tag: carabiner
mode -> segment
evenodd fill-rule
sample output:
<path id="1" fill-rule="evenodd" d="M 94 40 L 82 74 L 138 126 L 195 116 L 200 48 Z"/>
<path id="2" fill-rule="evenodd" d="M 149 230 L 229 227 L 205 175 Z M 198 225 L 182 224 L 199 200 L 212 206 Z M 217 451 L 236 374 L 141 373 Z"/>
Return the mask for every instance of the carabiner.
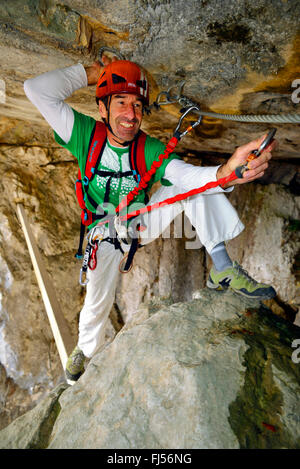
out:
<path id="1" fill-rule="evenodd" d="M 261 144 L 258 149 L 255 149 L 251 151 L 245 163 L 245 164 L 238 166 L 234 171 L 237 178 L 242 178 L 244 172 L 249 170 L 248 163 L 260 156 L 261 152 L 272 142 L 275 134 L 277 130 L 276 128 L 272 128 L 269 132 L 266 137 Z"/>
<path id="2" fill-rule="evenodd" d="M 95 270 L 95 269 L 97 265 L 97 258 L 96 256 L 98 248 L 98 240 L 95 240 L 91 254 L 88 262 L 88 266 L 90 270 Z"/>
<path id="3" fill-rule="evenodd" d="M 169 103 L 173 103 L 178 102 L 182 95 L 183 88 L 185 84 L 185 81 L 183 80 L 178 83 L 168 88 L 167 93 L 167 98 L 169 101 Z M 176 95 L 171 96 L 170 92 L 174 87 L 178 87 L 178 94 Z"/>
<path id="4" fill-rule="evenodd" d="M 127 240 L 128 236 L 128 232 L 127 228 L 124 223 L 123 225 L 120 216 L 116 215 L 114 219 L 114 227 L 117 235 L 119 239 L 126 240 Z"/>
<path id="5" fill-rule="evenodd" d="M 157 96 L 156 100 L 153 103 L 153 105 L 158 111 L 161 105 L 166 105 L 171 104 L 169 100 L 168 93 L 167 91 L 161 91 Z M 165 95 L 166 99 L 165 101 L 160 101 L 160 100 L 163 95 L 164 97 Z"/>
<path id="6" fill-rule="evenodd" d="M 193 105 L 188 108 L 183 114 L 180 118 L 177 126 L 174 133 L 174 136 L 179 140 L 185 135 L 198 125 L 201 123 L 202 118 L 201 114 L 198 119 L 198 120 L 189 125 L 185 131 L 181 132 L 180 133 L 180 128 L 184 119 L 190 112 L 195 111 L 199 111 L 200 109 L 195 105 Z"/>
<path id="7" fill-rule="evenodd" d="M 273 141 L 274 137 L 275 134 L 277 130 L 276 128 L 271 128 L 266 137 L 262 143 L 257 150 L 253 150 L 255 151 L 255 156 L 258 157 L 267 146 Z"/>
<path id="8" fill-rule="evenodd" d="M 83 260 L 82 266 L 80 271 L 79 280 L 80 285 L 84 286 L 88 283 L 89 279 L 88 281 L 87 277 L 85 282 L 81 279 L 83 279 L 83 274 L 87 275 L 86 274 L 89 260 L 92 248 L 92 246 L 88 241 L 84 255 Z"/>
<path id="9" fill-rule="evenodd" d="M 105 47 L 101 47 L 98 52 L 98 59 L 101 65 L 104 66 L 103 62 L 102 61 L 102 56 L 104 51 L 107 51 L 115 55 L 120 60 L 125 60 L 123 55 L 118 51 L 116 49 L 104 46 Z"/>
<path id="10" fill-rule="evenodd" d="M 82 286 L 86 286 L 89 281 L 90 280 L 86 277 L 85 281 L 84 283 L 83 278 L 84 273 L 85 275 L 86 276 L 86 270 L 85 272 L 83 268 L 81 268 L 80 271 L 79 280 L 79 284 Z"/>
<path id="11" fill-rule="evenodd" d="M 88 234 L 87 238 L 88 242 L 92 247 L 93 249 L 95 246 L 95 242 L 98 242 L 102 240 L 103 238 L 103 236 L 101 232 L 99 233 L 96 232 L 99 231 L 100 231 L 98 225 L 97 225 L 93 227 Z"/>
<path id="12" fill-rule="evenodd" d="M 162 91 L 158 94 L 156 99 L 153 103 L 154 107 L 158 110 L 160 106 L 163 105 L 173 104 L 178 102 L 182 95 L 182 91 L 185 83 L 185 81 L 182 81 L 177 84 L 170 87 L 169 87 L 167 91 Z M 170 92 L 174 87 L 178 87 L 179 91 L 177 95 L 171 96 Z M 162 96 L 165 96 L 165 101 L 160 101 L 160 100 Z"/>

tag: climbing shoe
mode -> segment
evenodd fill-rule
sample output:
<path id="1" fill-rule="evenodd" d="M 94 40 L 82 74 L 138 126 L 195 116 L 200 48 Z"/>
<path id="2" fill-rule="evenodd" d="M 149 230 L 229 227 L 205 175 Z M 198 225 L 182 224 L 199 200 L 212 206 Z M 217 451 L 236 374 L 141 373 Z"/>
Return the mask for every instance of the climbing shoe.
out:
<path id="1" fill-rule="evenodd" d="M 66 366 L 66 371 L 65 369 L 67 379 L 74 381 L 77 381 L 79 378 L 83 373 L 85 369 L 84 367 L 84 363 L 86 358 L 83 353 L 79 348 L 77 345 L 71 354 L 68 358 Z"/>
<path id="2" fill-rule="evenodd" d="M 210 272 L 207 282 L 207 287 L 218 290 L 224 290 L 229 288 L 235 292 L 249 298 L 260 299 L 258 300 L 270 299 L 276 296 L 276 292 L 272 286 L 263 283 L 259 283 L 252 278 L 250 276 L 236 261 L 231 267 L 223 271 L 219 272 L 213 267 Z"/>

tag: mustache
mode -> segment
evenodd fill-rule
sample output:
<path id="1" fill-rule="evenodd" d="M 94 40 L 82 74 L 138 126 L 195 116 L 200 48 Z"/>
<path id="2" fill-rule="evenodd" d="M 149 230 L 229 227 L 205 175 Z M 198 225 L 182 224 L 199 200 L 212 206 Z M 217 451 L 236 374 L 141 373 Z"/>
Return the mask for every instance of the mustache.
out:
<path id="1" fill-rule="evenodd" d="M 131 124 L 135 124 L 139 122 L 137 118 L 136 117 L 132 119 L 124 118 L 118 118 L 117 121 L 120 122 L 120 121 L 125 122 Z"/>

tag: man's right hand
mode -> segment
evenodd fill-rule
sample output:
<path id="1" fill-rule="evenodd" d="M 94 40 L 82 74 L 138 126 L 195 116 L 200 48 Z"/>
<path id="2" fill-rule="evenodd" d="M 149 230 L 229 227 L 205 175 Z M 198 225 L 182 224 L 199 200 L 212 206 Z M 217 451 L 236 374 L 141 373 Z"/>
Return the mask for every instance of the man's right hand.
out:
<path id="1" fill-rule="evenodd" d="M 277 141 L 273 140 L 264 151 L 263 150 L 260 156 L 252 160 L 248 165 L 249 170 L 245 171 L 242 178 L 234 180 L 221 187 L 227 188 L 233 185 L 251 182 L 263 176 L 264 172 L 268 167 L 268 163 L 272 156 L 272 151 L 277 147 Z M 237 167 L 246 164 L 249 154 L 255 149 L 257 149 L 267 136 L 267 133 L 263 136 L 256 140 L 250 142 L 237 148 L 233 154 L 226 163 L 220 166 L 217 172 L 217 179 L 229 176 Z"/>
<path id="2" fill-rule="evenodd" d="M 84 67 L 86 72 L 87 76 L 88 85 L 96 85 L 104 67 L 101 65 L 99 61 L 95 61 L 91 66 Z M 110 58 L 107 56 L 103 54 L 101 58 L 104 65 L 105 66 L 114 61 L 118 60 L 118 58 L 114 56 L 115 57 Z"/>

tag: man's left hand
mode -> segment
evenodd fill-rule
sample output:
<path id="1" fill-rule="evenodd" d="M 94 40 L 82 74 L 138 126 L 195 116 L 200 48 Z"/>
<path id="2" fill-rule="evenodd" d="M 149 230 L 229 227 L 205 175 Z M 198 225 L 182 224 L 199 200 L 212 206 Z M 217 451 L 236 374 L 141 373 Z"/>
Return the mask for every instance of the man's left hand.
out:
<path id="1" fill-rule="evenodd" d="M 222 187 L 227 188 L 233 185 L 251 182 L 263 176 L 265 171 L 268 167 L 268 163 L 272 156 L 272 151 L 277 147 L 277 141 L 273 140 L 271 144 L 262 152 L 260 156 L 248 163 L 249 170 L 245 171 L 242 178 L 230 182 Z M 229 175 L 239 166 L 246 164 L 248 156 L 253 150 L 258 149 L 261 144 L 268 134 L 263 135 L 265 136 L 237 148 L 236 150 L 226 163 L 219 168 L 217 172 L 217 179 L 220 179 Z"/>
<path id="2" fill-rule="evenodd" d="M 113 61 L 114 61 L 118 60 L 116 56 L 114 56 L 111 58 L 103 54 L 101 58 L 103 65 L 100 64 L 98 60 L 93 63 L 92 65 L 84 67 L 87 75 L 87 81 L 89 86 L 92 85 L 96 85 L 98 81 L 100 75 L 103 71 L 104 66 L 102 65 L 106 66 L 108 65 Z"/>

